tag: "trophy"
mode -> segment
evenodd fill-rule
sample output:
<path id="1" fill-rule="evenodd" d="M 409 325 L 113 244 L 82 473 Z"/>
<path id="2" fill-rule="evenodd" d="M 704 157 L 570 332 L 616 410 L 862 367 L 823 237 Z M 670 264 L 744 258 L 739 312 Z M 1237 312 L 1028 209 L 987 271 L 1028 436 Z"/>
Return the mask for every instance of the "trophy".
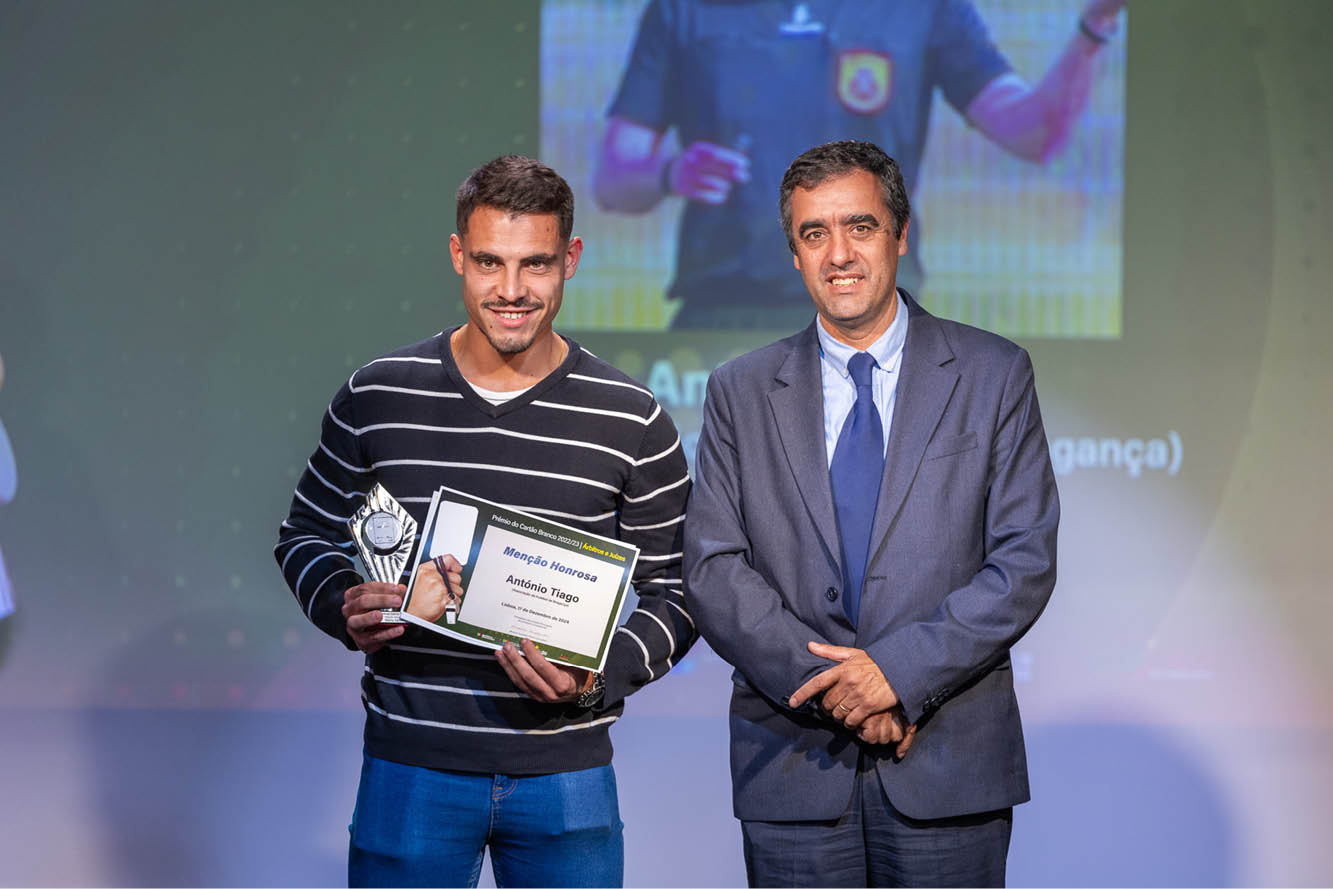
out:
<path id="1" fill-rule="evenodd" d="M 380 483 L 376 483 L 366 496 L 366 501 L 348 520 L 350 532 L 366 571 L 372 581 L 400 584 L 402 573 L 409 561 L 417 533 L 417 523 Z M 397 609 L 381 609 L 381 624 L 401 624 L 406 622 Z"/>

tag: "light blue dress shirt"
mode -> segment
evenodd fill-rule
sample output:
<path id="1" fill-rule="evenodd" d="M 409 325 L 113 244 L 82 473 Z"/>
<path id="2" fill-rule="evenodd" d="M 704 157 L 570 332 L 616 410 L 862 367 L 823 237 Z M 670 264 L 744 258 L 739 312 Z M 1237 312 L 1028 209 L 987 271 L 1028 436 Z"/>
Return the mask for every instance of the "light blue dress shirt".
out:
<path id="1" fill-rule="evenodd" d="M 817 319 L 815 324 L 820 346 L 826 459 L 830 467 L 839 436 L 856 399 L 855 386 L 847 370 L 847 363 L 858 350 L 835 339 L 825 328 L 822 320 Z M 908 326 L 907 307 L 899 293 L 894 319 L 886 331 L 866 349 L 878 364 L 872 371 L 872 394 L 883 428 L 883 438 L 886 454 L 902 357 Z"/>

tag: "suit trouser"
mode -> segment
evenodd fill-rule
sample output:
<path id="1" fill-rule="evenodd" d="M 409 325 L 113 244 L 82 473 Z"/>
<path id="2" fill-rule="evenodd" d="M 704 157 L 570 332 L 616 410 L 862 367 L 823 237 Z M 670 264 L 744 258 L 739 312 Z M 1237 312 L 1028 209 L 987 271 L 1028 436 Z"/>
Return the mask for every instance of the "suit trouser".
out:
<path id="1" fill-rule="evenodd" d="M 751 886 L 1003 886 L 1012 822 L 1012 808 L 961 817 L 932 820 L 911 819 L 896 810 L 886 796 L 873 763 L 863 756 L 848 812 L 833 821 L 776 822 L 742 821 L 746 873 Z"/>

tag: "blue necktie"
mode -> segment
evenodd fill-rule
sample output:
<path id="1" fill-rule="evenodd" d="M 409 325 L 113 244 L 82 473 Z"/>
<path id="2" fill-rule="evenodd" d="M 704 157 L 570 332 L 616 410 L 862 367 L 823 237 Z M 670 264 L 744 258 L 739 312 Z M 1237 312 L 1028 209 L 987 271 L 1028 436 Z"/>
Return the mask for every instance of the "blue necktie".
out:
<path id="1" fill-rule="evenodd" d="M 848 370 L 856 388 L 856 401 L 841 431 L 830 467 L 830 480 L 840 536 L 845 587 L 842 605 L 854 627 L 857 623 L 862 587 L 867 567 L 871 531 L 884 463 L 883 431 L 882 422 L 873 400 L 872 370 L 876 363 L 869 353 L 859 352 L 848 361 Z"/>

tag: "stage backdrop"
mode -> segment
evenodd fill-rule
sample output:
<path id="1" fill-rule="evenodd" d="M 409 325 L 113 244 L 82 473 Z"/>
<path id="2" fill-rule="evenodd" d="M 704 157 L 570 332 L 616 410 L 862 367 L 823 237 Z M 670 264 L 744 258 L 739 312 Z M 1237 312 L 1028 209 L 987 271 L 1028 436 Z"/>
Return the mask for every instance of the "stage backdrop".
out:
<path id="1" fill-rule="evenodd" d="M 308 625 L 280 578 L 270 550 L 330 396 L 351 371 L 378 354 L 462 320 L 459 289 L 446 255 L 456 184 L 476 165 L 506 151 L 545 155 L 575 182 L 588 264 L 567 286 L 562 330 L 653 388 L 693 447 L 707 373 L 719 362 L 790 331 L 674 331 L 662 288 L 670 271 L 678 201 L 650 221 L 596 212 L 588 187 L 606 113 L 642 4 L 247 2 L 14 2 L 0 6 L 0 189 L 0 573 L 0 709 L 0 885 L 326 885 L 340 882 L 360 754 L 359 658 Z M 1013 653 L 1032 767 L 1033 802 L 1017 810 L 1009 878 L 1014 885 L 1273 885 L 1333 883 L 1333 615 L 1325 566 L 1333 477 L 1323 468 L 1333 433 L 1333 274 L 1324 245 L 1333 234 L 1333 67 L 1325 48 L 1333 7 L 1319 1 L 1178 0 L 1137 4 L 1097 65 L 1091 103 L 1065 152 L 1034 168 L 1002 156 L 937 97 L 918 190 L 930 306 L 1017 337 L 1032 353 L 1064 506 L 1058 587 L 1046 614 Z M 701 643 L 667 678 L 636 696 L 614 731 L 630 885 L 739 885 L 744 879 L 725 763 L 728 667 Z M 1017 71 L 1036 81 L 1076 26 L 1077 3 L 986 0 L 976 5 Z"/>

